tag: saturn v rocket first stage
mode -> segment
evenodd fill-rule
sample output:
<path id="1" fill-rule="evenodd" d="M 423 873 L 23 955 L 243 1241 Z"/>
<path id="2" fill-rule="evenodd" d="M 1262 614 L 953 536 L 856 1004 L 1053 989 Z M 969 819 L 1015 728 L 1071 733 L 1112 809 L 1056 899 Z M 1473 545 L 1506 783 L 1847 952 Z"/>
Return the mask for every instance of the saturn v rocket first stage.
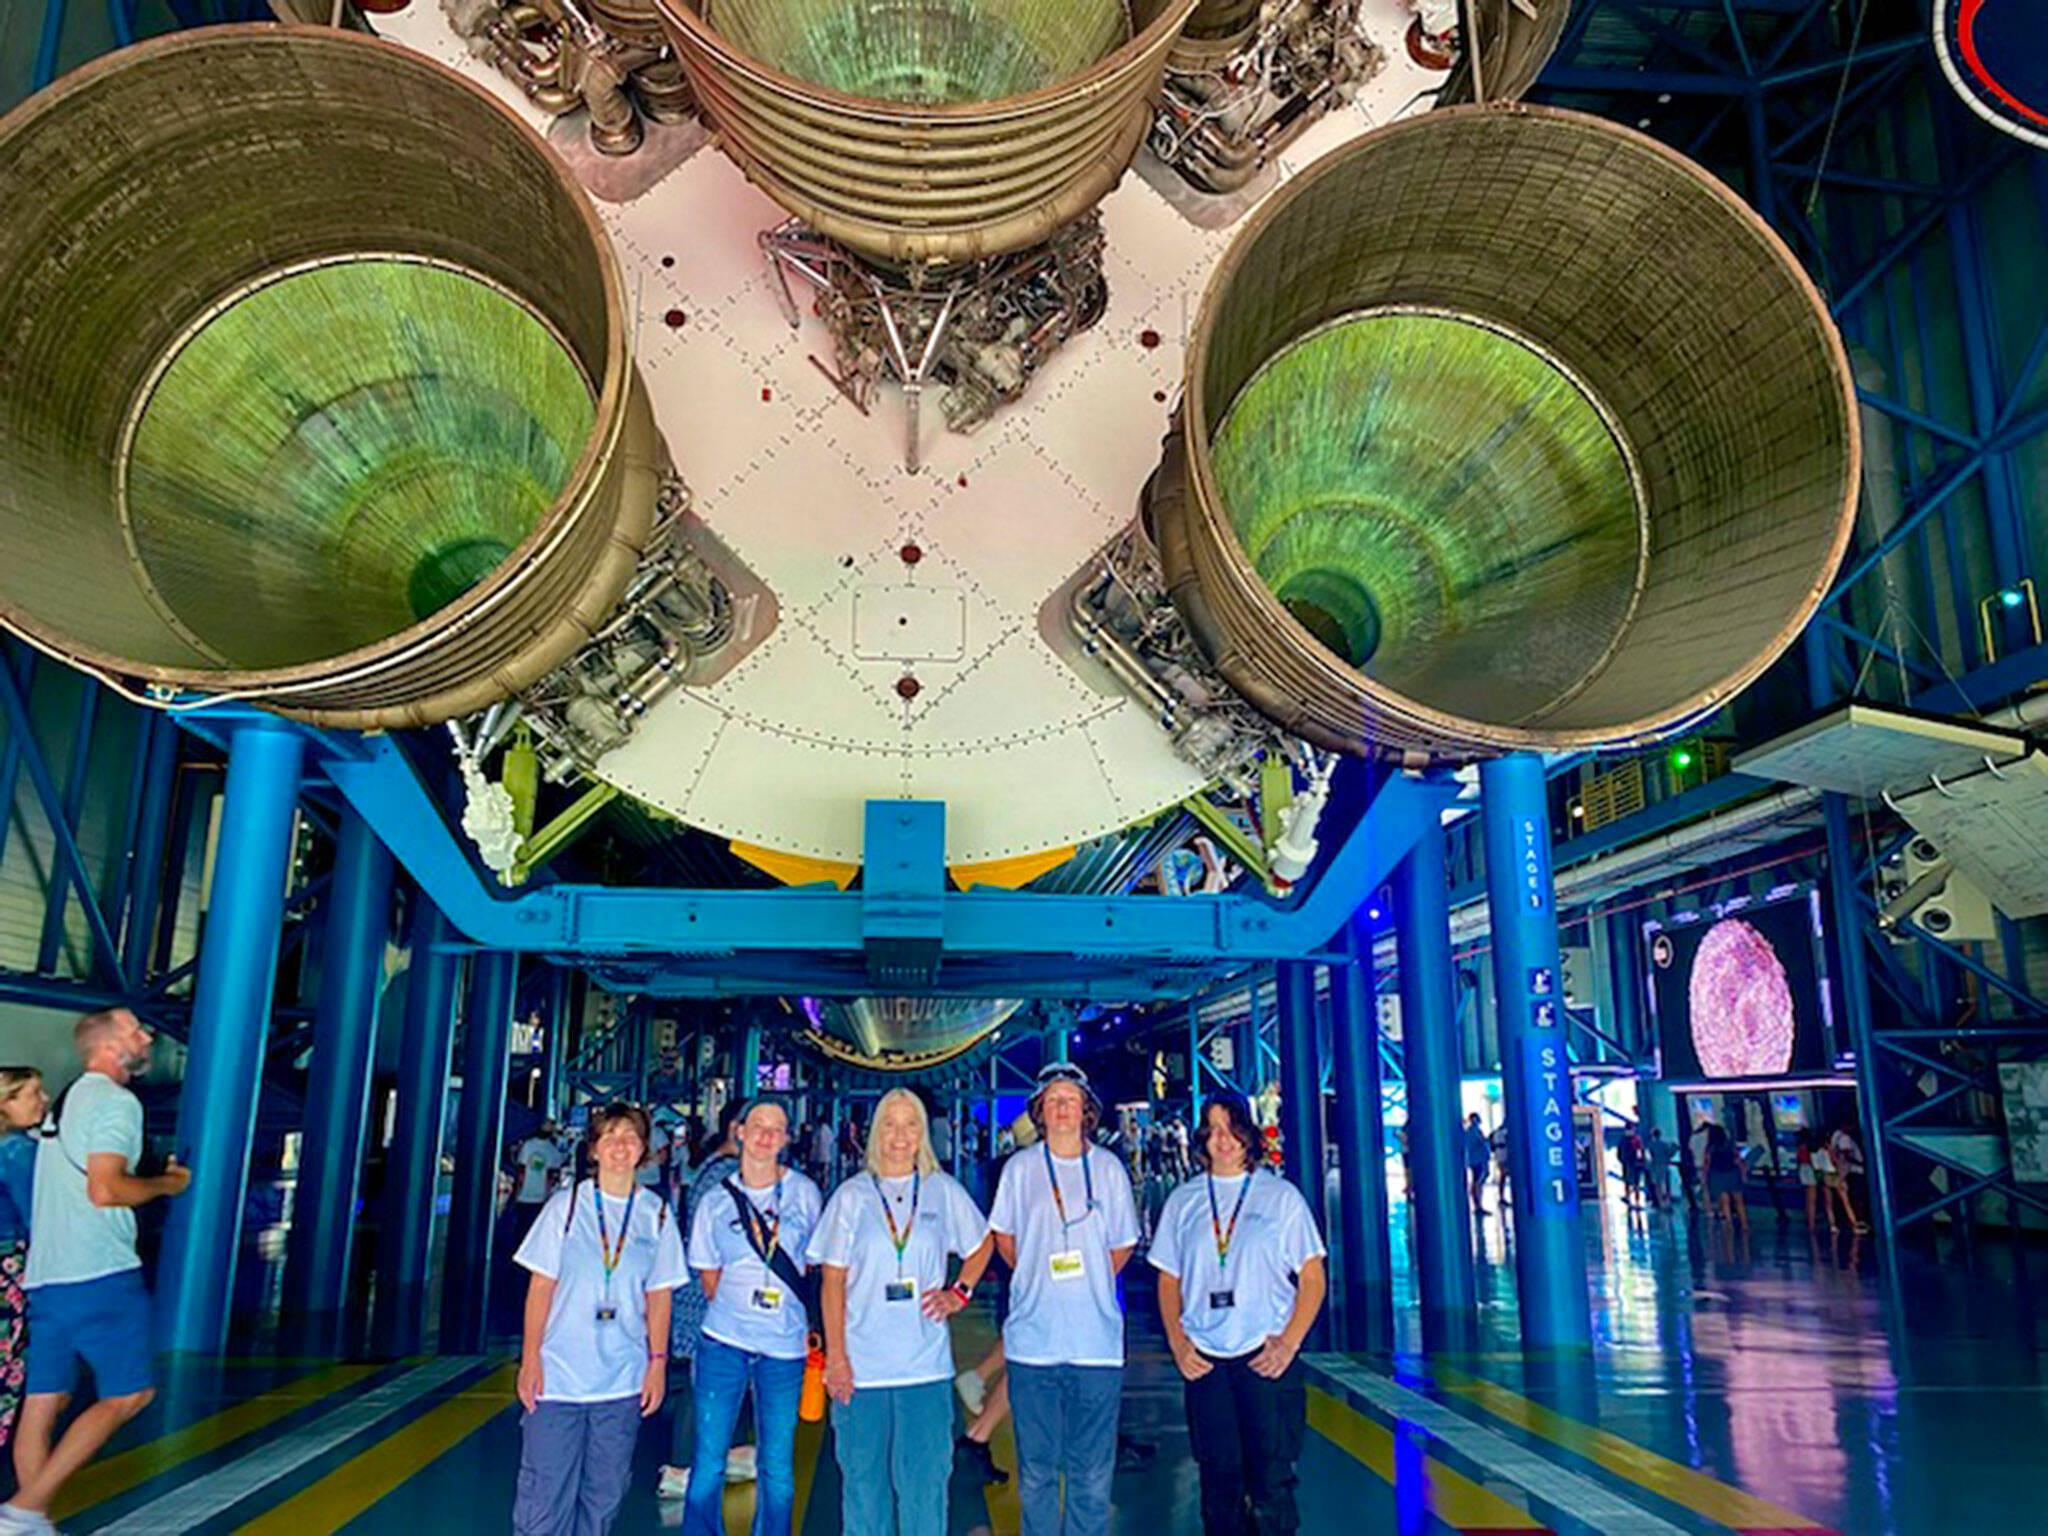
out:
<path id="1" fill-rule="evenodd" d="M 1275 154 L 1238 230 L 1212 228 L 1124 169 L 1170 93 L 1185 3 L 1036 52 L 1026 4 L 1004 70 L 976 74 L 923 54 L 868 61 L 822 3 L 801 49 L 737 1 L 664 19 L 726 152 L 700 152 L 632 202 L 596 209 L 533 131 L 548 115 L 429 13 L 398 20 L 405 46 L 317 28 L 220 28 L 144 44 L 77 73 L 0 121 L 0 306 L 11 329 L 0 379 L 0 620 L 39 646 L 131 689 L 235 696 L 325 724 L 396 729 L 456 720 L 470 755 L 523 718 L 559 781 L 601 781 L 798 879 L 858 866 L 866 801 L 941 799 L 956 880 L 1022 882 L 1195 796 L 1226 812 L 1279 763 L 1312 789 L 1338 751 L 1457 762 L 1503 750 L 1640 741 L 1728 698 L 1778 654 L 1809 613 L 1847 538 L 1856 422 L 1839 341 L 1793 260 L 1724 187 L 1649 140 L 1590 118 L 1489 104 L 1392 119 L 1428 75 L 1399 49 L 1410 0 L 1357 0 L 1377 39 L 1372 84 Z M 914 467 L 864 410 L 854 364 L 900 386 L 962 392 L 964 433 L 913 428 Z M 1313 829 L 1272 827 L 1265 878 L 1289 879 Z"/>

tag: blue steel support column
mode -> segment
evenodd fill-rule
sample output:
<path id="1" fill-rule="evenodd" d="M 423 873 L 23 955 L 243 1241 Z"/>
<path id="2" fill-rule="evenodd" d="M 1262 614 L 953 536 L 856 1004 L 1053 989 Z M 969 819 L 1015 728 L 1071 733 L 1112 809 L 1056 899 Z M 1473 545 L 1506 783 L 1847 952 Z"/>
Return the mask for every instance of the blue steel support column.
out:
<path id="1" fill-rule="evenodd" d="M 735 1090 L 737 1096 L 742 1102 L 759 1093 L 761 1032 L 759 1023 L 748 1023 L 745 1027 L 738 1055 Z"/>
<path id="2" fill-rule="evenodd" d="M 129 853 L 126 911 L 121 915 L 120 955 L 127 980 L 140 983 L 148 974 L 164 876 L 162 868 L 167 848 L 178 761 L 180 729 L 172 720 L 151 712 L 146 718 L 147 737 L 140 803 L 135 821 L 136 835 Z"/>
<path id="3" fill-rule="evenodd" d="M 1303 1192 L 1320 1230 L 1328 1231 L 1327 1170 L 1324 1133 L 1321 1059 L 1317 1048 L 1316 965 L 1303 961 L 1286 961 L 1276 965 L 1276 1001 L 1280 1039 L 1281 1108 L 1280 1123 L 1285 1174 Z M 1327 1302 L 1308 1337 L 1307 1346 L 1315 1350 L 1329 1347 L 1331 1312 Z"/>
<path id="4" fill-rule="evenodd" d="M 1291 961 L 1276 964 L 1275 975 L 1282 1064 L 1281 1075 L 1280 1126 L 1285 1175 L 1301 1189 L 1321 1226 L 1324 1220 L 1325 1165 L 1319 1064 L 1316 1051 L 1315 966 L 1309 962 Z"/>
<path id="5" fill-rule="evenodd" d="M 381 1353 L 409 1355 L 421 1349 L 446 1092 L 454 1030 L 454 1005 L 461 957 L 449 948 L 454 934 L 446 918 L 424 893 L 417 893 L 410 935 L 411 953 L 398 1075 L 394 1132 L 387 1157 L 383 1241 L 379 1257 L 377 1342 Z"/>
<path id="6" fill-rule="evenodd" d="M 1396 911 L 1398 967 L 1415 1260 L 1426 1350 L 1439 1351 L 1466 1348 L 1477 1333 L 1469 1208 L 1463 1181 L 1460 1141 L 1460 1038 L 1456 1027 L 1446 856 L 1442 834 L 1427 830 L 1395 870 L 1391 888 Z"/>
<path id="7" fill-rule="evenodd" d="M 1333 1033 L 1333 1132 L 1340 1172 L 1340 1293 L 1346 1349 L 1384 1351 L 1393 1348 L 1389 1203 L 1385 1176 L 1381 1062 L 1371 965 L 1372 933 L 1367 924 L 1354 917 L 1352 926 L 1354 962 L 1330 968 Z"/>
<path id="8" fill-rule="evenodd" d="M 1861 1139 L 1866 1149 L 1866 1173 L 1873 1232 L 1881 1266 L 1893 1297 L 1900 1295 L 1888 1150 L 1888 1130 L 1865 946 L 1865 917 L 1857 873 L 1859 856 L 1850 823 L 1846 797 L 1832 791 L 1823 795 L 1830 914 L 1837 936 L 1837 949 L 1841 964 L 1841 993 L 1848 1032 L 1855 1057 L 1859 1099 L 1865 1116 Z"/>
<path id="9" fill-rule="evenodd" d="M 1481 806 L 1511 1178 L 1521 1334 L 1525 1350 L 1532 1352 L 1590 1350 L 1591 1328 L 1574 1153 L 1571 1076 L 1567 1052 L 1544 765 L 1537 755 L 1519 754 L 1481 764 Z"/>
<path id="10" fill-rule="evenodd" d="M 294 815 L 303 764 L 303 739 L 293 730 L 250 723 L 237 728 L 230 741 L 224 812 L 196 985 L 180 1111 L 178 1153 L 194 1174 L 188 1192 L 172 1203 L 164 1242 L 159 1294 L 163 1344 L 171 1350 L 216 1353 L 225 1345 L 240 1244 L 243 1207 L 278 956 Z"/>
<path id="11" fill-rule="evenodd" d="M 455 1176 L 444 1265 L 441 1350 L 445 1353 L 478 1353 L 486 1346 L 488 1300 L 494 1268 L 492 1248 L 497 1183 L 510 1064 L 510 1027 L 518 970 L 518 955 L 498 950 L 474 956 L 463 1028 L 462 1085 L 456 1132 Z"/>
<path id="12" fill-rule="evenodd" d="M 353 809 L 342 808 L 336 858 L 326 904 L 325 939 L 308 1080 L 300 1162 L 284 1281 L 284 1308 L 299 1318 L 308 1347 L 318 1353 L 339 1349 L 346 1307 L 387 940 L 390 931 L 393 858 Z"/>

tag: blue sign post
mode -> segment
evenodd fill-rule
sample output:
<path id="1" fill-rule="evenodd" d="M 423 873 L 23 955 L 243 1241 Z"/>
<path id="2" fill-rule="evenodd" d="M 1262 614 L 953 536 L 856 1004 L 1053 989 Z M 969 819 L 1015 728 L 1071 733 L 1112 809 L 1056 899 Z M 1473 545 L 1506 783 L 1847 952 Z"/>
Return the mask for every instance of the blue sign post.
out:
<path id="1" fill-rule="evenodd" d="M 1573 1139 L 1572 1090 L 1561 997 L 1559 940 L 1554 902 L 1545 770 L 1540 757 L 1519 754 L 1481 765 L 1481 803 L 1514 1220 L 1523 1347 L 1531 1352 L 1591 1349 L 1590 1319 Z"/>

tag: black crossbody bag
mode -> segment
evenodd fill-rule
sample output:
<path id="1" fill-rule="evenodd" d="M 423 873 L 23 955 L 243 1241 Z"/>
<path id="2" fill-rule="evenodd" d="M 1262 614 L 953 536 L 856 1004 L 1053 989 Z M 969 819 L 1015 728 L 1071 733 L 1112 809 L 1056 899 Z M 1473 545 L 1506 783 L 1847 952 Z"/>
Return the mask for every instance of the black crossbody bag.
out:
<path id="1" fill-rule="evenodd" d="M 751 1248 L 804 1306 L 807 1330 L 822 1337 L 823 1323 L 818 1289 L 812 1278 L 796 1266 L 787 1249 L 778 1245 L 771 1260 L 768 1256 L 768 1235 L 765 1221 L 758 1210 L 733 1178 L 728 1177 L 721 1182 L 738 1210 L 741 1226 Z"/>

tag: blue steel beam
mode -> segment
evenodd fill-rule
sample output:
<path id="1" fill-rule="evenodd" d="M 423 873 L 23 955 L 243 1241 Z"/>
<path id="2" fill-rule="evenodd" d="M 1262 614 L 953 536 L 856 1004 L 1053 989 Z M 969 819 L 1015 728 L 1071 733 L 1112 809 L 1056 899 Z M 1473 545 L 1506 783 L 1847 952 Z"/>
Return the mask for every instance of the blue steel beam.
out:
<path id="1" fill-rule="evenodd" d="M 455 999 L 461 956 L 452 944 L 448 920 L 430 898 L 417 895 L 410 930 L 411 954 L 399 1064 L 394 1129 L 386 1161 L 385 1203 L 378 1258 L 377 1318 L 374 1333 L 381 1354 L 411 1355 L 421 1348 L 444 1123 L 444 1104 L 453 1043 Z"/>
<path id="2" fill-rule="evenodd" d="M 79 698 L 70 739 L 61 803 L 54 811 L 75 839 L 79 828 L 92 765 L 92 741 L 98 714 L 100 688 L 93 679 L 81 676 Z M 45 893 L 44 920 L 39 943 L 36 969 L 42 974 L 55 974 L 64 944 L 68 903 L 72 883 L 63 865 L 52 870 Z M 88 883 L 80 882 L 79 896 L 85 904 L 97 903 L 97 891 Z M 106 927 L 105 912 L 102 908 L 101 924 Z"/>
<path id="3" fill-rule="evenodd" d="M 488 1300 L 492 1286 L 494 1218 L 510 1063 L 510 1029 L 519 962 L 517 955 L 497 952 L 475 955 L 463 1027 L 462 1084 L 456 1131 L 455 1170 L 443 1271 L 441 1352 L 478 1354 L 487 1346 Z"/>
<path id="4" fill-rule="evenodd" d="M 1564 1021 L 1561 963 L 1550 854 L 1549 814 L 1541 759 L 1517 753 L 1481 764 L 1481 814 L 1485 839 L 1493 964 L 1511 1181 L 1521 1337 L 1525 1350 L 1536 1353 L 1590 1351 L 1592 1339 L 1574 1145 L 1573 1092 Z"/>
<path id="5" fill-rule="evenodd" d="M 1384 1085 L 1374 983 L 1370 968 L 1373 943 L 1371 926 L 1354 920 L 1352 930 L 1357 961 L 1332 967 L 1330 980 L 1333 1025 L 1334 1095 L 1331 1104 L 1331 1138 L 1337 1148 L 1340 1184 L 1337 1287 L 1347 1350 L 1382 1352 L 1394 1347 L 1389 1202 L 1385 1176 Z"/>
<path id="6" fill-rule="evenodd" d="M 180 733 L 172 721 L 153 712 L 144 717 L 148 733 L 141 768 L 142 793 L 135 820 L 135 836 L 127 851 L 126 905 L 122 912 L 121 951 L 123 970 L 131 983 L 140 983 L 147 975 L 160 906 L 172 808 L 179 757 Z"/>
<path id="7" fill-rule="evenodd" d="M 1468 1201 L 1464 1186 L 1460 1139 L 1460 1042 L 1457 1030 L 1444 839 L 1437 834 L 1419 839 L 1395 871 L 1392 884 L 1398 961 L 1413 1230 L 1412 1247 L 1420 1297 L 1424 1346 L 1431 1352 L 1465 1349 L 1477 1338 L 1476 1298 Z"/>
<path id="8" fill-rule="evenodd" d="M 178 1121 L 181 1158 L 192 1168 L 192 1186 L 173 1204 L 165 1235 L 159 1292 L 162 1342 L 172 1350 L 218 1354 L 226 1340 L 239 1255 L 250 1155 L 284 911 L 293 817 L 303 761 L 303 738 L 288 729 L 247 722 L 231 738 L 222 827 L 192 1018 Z"/>
<path id="9" fill-rule="evenodd" d="M 506 897 L 492 891 L 399 746 L 388 738 L 315 734 L 326 774 L 460 930 L 480 947 L 568 956 L 585 952 L 705 955 L 806 951 L 814 955 L 864 956 L 872 910 L 860 892 L 637 889 L 560 885 Z M 1319 876 L 1288 904 L 1244 893 L 1179 898 L 1070 896 L 978 889 L 939 898 L 944 955 L 1055 956 L 1092 963 L 1157 959 L 1186 963 L 1303 956 L 1325 945 L 1457 792 L 1449 779 L 1377 772 L 1349 762 L 1339 771 L 1355 804 L 1350 826 L 1338 821 L 1324 841 L 1336 844 Z"/>
<path id="10" fill-rule="evenodd" d="M 322 1353 L 339 1347 L 350 1276 L 386 947 L 391 924 L 393 860 L 358 816 L 345 812 L 340 825 L 334 872 L 322 918 L 325 925 L 313 1050 L 308 1075 L 300 1162 L 284 1279 L 285 1309 L 296 1316 L 310 1348 Z"/>
<path id="11" fill-rule="evenodd" d="M 94 885 L 69 822 L 64 817 L 64 799 L 33 736 L 29 703 L 10 668 L 0 665 L 0 713 L 8 722 L 9 740 L 19 744 L 18 762 L 26 769 L 50 827 L 59 864 L 85 898 L 81 904 L 94 940 L 95 975 L 119 976 L 122 972 L 118 945 L 94 894 Z"/>

